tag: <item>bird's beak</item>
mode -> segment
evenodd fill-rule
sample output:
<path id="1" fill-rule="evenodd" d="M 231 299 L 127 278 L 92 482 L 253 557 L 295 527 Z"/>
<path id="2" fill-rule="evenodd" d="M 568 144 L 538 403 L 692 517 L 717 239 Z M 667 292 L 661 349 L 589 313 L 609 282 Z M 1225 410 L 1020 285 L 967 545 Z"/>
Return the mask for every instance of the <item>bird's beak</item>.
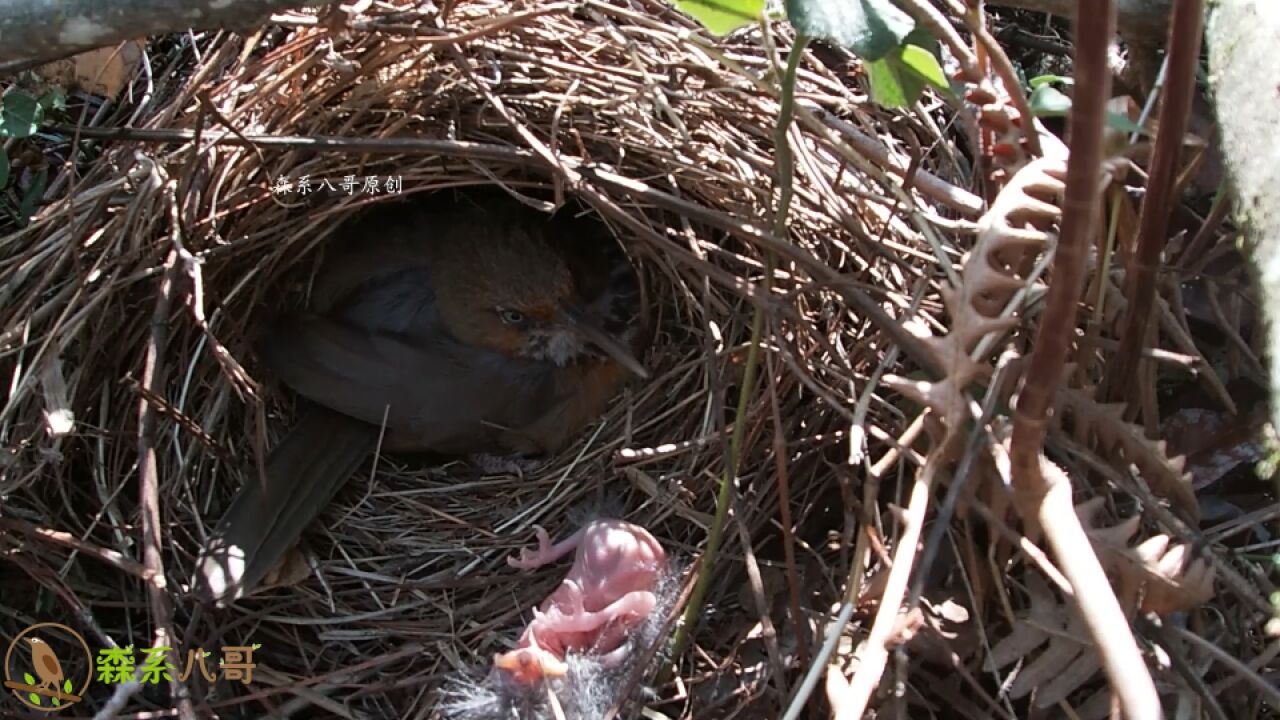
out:
<path id="1" fill-rule="evenodd" d="M 559 315 L 560 322 L 591 344 L 602 350 L 628 370 L 643 379 L 647 379 L 650 375 L 640 362 L 624 344 L 597 326 L 587 315 L 577 308 L 562 306 Z"/>

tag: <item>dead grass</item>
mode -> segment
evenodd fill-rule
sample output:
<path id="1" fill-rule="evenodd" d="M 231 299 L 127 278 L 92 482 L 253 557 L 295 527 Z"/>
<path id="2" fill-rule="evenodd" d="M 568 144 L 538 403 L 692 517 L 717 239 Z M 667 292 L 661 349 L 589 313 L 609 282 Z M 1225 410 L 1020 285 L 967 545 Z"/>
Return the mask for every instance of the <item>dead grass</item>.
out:
<path id="1" fill-rule="evenodd" d="M 753 298 L 760 276 L 772 184 L 773 65 L 756 42 L 728 46 L 729 61 L 760 81 L 733 74 L 679 35 L 690 23 L 658 5 L 563 4 L 522 11 L 499 1 L 457 7 L 448 33 L 400 34 L 412 18 L 379 9 L 345 32 L 302 26 L 253 37 L 206 37 L 153 59 L 152 97 L 134 99 L 135 129 L 192 130 L 200 137 L 169 142 L 115 142 L 75 183 L 70 199 L 47 209 L 33 226 L 4 239 L 3 296 L 7 375 L 15 380 L 2 419 L 12 452 L 5 477 L 6 516 L 67 533 L 91 547 L 59 578 L 68 548 L 23 542 L 21 566 L 89 615 L 107 637 L 142 648 L 153 640 L 141 567 L 122 559 L 140 557 L 137 414 L 141 369 L 164 260 L 180 246 L 195 262 L 176 262 L 177 298 L 167 316 L 169 336 L 158 356 L 156 455 L 163 563 L 180 647 L 259 642 L 261 668 L 251 696 L 220 701 L 278 708 L 325 697 L 347 712 L 410 715 L 429 709 L 440 678 L 482 664 L 517 635 L 522 618 L 556 579 L 518 577 L 501 562 L 506 552 L 529 539 L 534 522 L 562 532 L 582 513 L 605 506 L 647 526 L 676 554 L 691 559 L 706 535 Z M 581 197 L 617 229 L 641 267 L 662 328 L 650 361 L 657 379 L 630 392 L 571 448 L 523 475 L 487 475 L 463 461 L 430 468 L 384 460 L 369 479 L 352 482 L 307 538 L 317 571 L 301 585 L 269 592 L 228 611 L 197 614 L 185 594 L 196 553 L 234 488 L 251 478 L 256 457 L 288 424 L 284 393 L 258 384 L 248 346 L 257 318 L 274 303 L 297 299 L 327 230 L 362 204 L 391 198 L 341 192 L 272 196 L 276 178 L 330 180 L 375 174 L 401 176 L 406 194 L 479 183 Z M 774 277 L 777 345 L 770 364 L 777 420 L 763 398 L 752 408 L 736 523 L 757 537 L 775 534 L 774 443 L 780 444 L 810 562 L 828 563 L 827 535 L 842 528 L 840 477 L 851 422 L 874 433 L 897 424 L 898 410 L 878 397 L 856 419 L 847 398 L 876 366 L 885 340 L 792 262 Z M 925 277 L 905 252 L 931 258 L 917 231 L 895 216 L 897 201 L 884 179 L 840 160 L 849 150 L 810 129 L 803 132 L 793 224 L 794 247 L 864 287 L 896 314 Z M 809 59 L 801 71 L 801 100 L 899 151 L 903 145 L 845 76 Z M 755 622 L 724 595 L 741 585 L 736 539 L 711 592 L 718 611 L 696 636 L 708 652 L 726 652 Z M 68 435 L 51 435 L 44 425 L 59 367 L 76 425 Z M 292 136 L 293 145 L 247 147 L 215 142 L 236 135 Z M 903 118 L 896 130 L 927 138 L 927 128 Z M 410 139 L 396 148 L 375 147 L 383 138 Z M 691 218 L 675 213 L 685 203 L 701 210 Z"/>

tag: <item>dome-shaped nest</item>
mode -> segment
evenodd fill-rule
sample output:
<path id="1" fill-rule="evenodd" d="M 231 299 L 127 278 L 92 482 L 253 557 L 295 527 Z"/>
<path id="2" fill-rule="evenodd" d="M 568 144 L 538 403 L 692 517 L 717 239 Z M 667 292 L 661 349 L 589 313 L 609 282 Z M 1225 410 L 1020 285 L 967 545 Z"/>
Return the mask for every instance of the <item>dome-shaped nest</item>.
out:
<path id="1" fill-rule="evenodd" d="M 737 462 L 729 523 L 689 653 L 651 702 L 678 697 L 668 716 L 718 717 L 755 702 L 770 717 L 781 700 L 759 678 L 759 663 L 784 661 L 821 640 L 790 620 L 784 546 L 793 542 L 801 611 L 818 620 L 840 601 L 867 443 L 875 460 L 902 430 L 903 414 L 874 383 L 895 340 L 852 303 L 856 291 L 889 316 L 938 311 L 936 296 L 923 294 L 939 253 L 919 219 L 971 214 L 977 203 L 937 176 L 962 172 L 963 159 L 929 150 L 939 131 L 927 114 L 892 117 L 868 104 L 847 58 L 825 47 L 806 52 L 798 80 L 794 194 L 785 233 L 773 233 L 778 78 L 790 40 L 753 30 L 712 42 L 686 17 L 657 2 L 615 0 L 543 5 L 493 0 L 458 3 L 445 22 L 416 2 L 379 2 L 353 19 L 341 14 L 279 16 L 262 32 L 177 37 L 153 43 L 146 70 L 118 102 L 84 123 L 76 171 L 57 176 L 49 203 L 30 225 L 7 236 L 0 272 L 4 378 L 2 469 L 5 635 L 43 619 L 90 628 L 89 645 L 146 647 L 176 645 L 181 673 L 190 648 L 256 645 L 252 684 L 187 678 L 191 701 L 202 715 L 391 717 L 428 717 L 449 677 L 484 671 L 495 652 L 507 649 L 563 571 L 517 572 L 503 559 L 532 542 L 535 523 L 562 537 L 593 513 L 615 514 L 649 529 L 687 570 L 669 584 L 677 596 L 690 586 L 715 513 L 721 477 Z M 236 488 L 256 479 L 260 461 L 293 421 L 293 396 L 265 374 L 251 347 L 261 320 L 280 307 L 302 303 L 329 234 L 347 216 L 373 203 L 475 185 L 499 185 L 544 210 L 575 201 L 613 229 L 640 270 L 657 333 L 646 361 L 653 377 L 633 385 L 563 452 L 516 471 L 463 460 L 431 465 L 390 456 L 352 479 L 304 538 L 309 571 L 224 609 L 199 606 L 190 593 L 196 557 Z M 752 391 L 739 400 L 757 308 L 764 340 Z M 776 658 L 763 652 L 758 627 L 763 610 L 778 630 Z M 99 711 L 115 689 L 98 682 L 81 709 Z M 132 701 L 170 707 L 160 686 L 144 685 Z M 648 651 L 663 658 L 668 631 Z"/>

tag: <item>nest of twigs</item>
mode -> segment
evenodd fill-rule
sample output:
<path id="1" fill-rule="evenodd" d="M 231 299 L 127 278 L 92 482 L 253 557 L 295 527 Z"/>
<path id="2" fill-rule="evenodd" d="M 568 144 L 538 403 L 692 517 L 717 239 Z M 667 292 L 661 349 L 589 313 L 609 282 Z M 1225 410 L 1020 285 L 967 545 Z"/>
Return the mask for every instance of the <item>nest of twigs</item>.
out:
<path id="1" fill-rule="evenodd" d="M 693 641 L 699 649 L 658 696 L 676 699 L 671 715 L 725 716 L 774 692 L 757 674 L 760 611 L 776 619 L 782 653 L 815 645 L 786 620 L 780 507 L 789 506 L 803 610 L 822 615 L 838 602 L 853 530 L 851 481 L 868 446 L 876 457 L 903 423 L 895 399 L 865 382 L 882 371 L 889 339 L 841 298 L 840 285 L 861 287 L 893 317 L 924 297 L 923 318 L 941 314 L 936 296 L 922 294 L 939 255 L 900 207 L 907 156 L 917 157 L 914 208 L 941 218 L 975 210 L 973 198 L 938 179 L 963 173 L 963 159 L 927 150 L 938 128 L 874 108 L 839 53 L 819 48 L 800 64 L 794 195 L 786 237 L 769 231 L 776 203 L 775 134 L 781 54 L 755 29 L 736 44 L 700 43 L 693 23 L 660 3 L 624 0 L 532 6 L 500 0 L 459 3 L 445 25 L 408 3 L 380 3 L 350 23 L 343 15 L 290 15 L 260 33 L 189 36 L 154 46 L 147 73 L 97 122 L 128 131 L 84 131 L 94 155 L 60 180 L 65 191 L 28 226 L 5 237 L 0 269 L 0 311 L 8 392 L 3 421 L 4 634 L 38 621 L 59 620 L 86 630 L 91 645 L 204 647 L 259 644 L 254 685 L 187 680 L 196 707 L 235 715 L 290 714 L 308 706 L 341 717 L 424 716 L 446 677 L 484 665 L 516 637 L 529 611 L 559 581 L 555 571 L 520 577 L 502 561 L 541 524 L 560 536 L 601 507 L 649 528 L 676 557 L 693 558 L 705 545 L 722 474 L 736 461 L 738 472 L 726 540 Z M 310 573 L 223 610 L 198 609 L 188 594 L 197 555 L 236 487 L 254 480 L 260 459 L 292 422 L 292 396 L 263 377 L 250 349 L 259 321 L 273 308 L 300 301 L 331 229 L 366 205 L 461 186 L 494 184 L 544 204 L 575 200 L 613 228 L 641 271 L 659 332 L 647 361 L 655 377 L 633 387 L 567 449 L 521 474 L 488 472 L 465 460 L 427 467 L 386 458 L 352 481 L 305 537 Z M 756 308 L 768 339 L 739 443 L 730 439 Z M 399 178 L 402 193 L 342 189 L 346 177 Z M 144 685 L 130 701 L 169 707 L 161 688 Z M 98 685 L 84 707 L 100 710 L 113 691 Z M 709 680 L 717 665 L 736 670 L 736 681 Z"/>

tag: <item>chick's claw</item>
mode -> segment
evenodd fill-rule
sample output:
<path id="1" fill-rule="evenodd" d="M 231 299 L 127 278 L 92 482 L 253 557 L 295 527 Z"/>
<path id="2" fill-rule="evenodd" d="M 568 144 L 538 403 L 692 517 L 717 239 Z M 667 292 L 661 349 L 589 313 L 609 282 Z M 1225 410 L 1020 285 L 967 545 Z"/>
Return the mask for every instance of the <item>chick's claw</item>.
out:
<path id="1" fill-rule="evenodd" d="M 612 603 L 597 611 L 589 611 L 582 607 L 581 594 L 579 590 L 577 608 L 567 615 L 559 608 L 554 608 L 534 621 L 542 633 L 580 633 L 593 632 L 614 621 L 624 621 L 629 618 L 646 618 L 656 605 L 656 597 L 652 592 L 640 591 L 628 593 Z"/>
<path id="2" fill-rule="evenodd" d="M 535 525 L 534 529 L 538 542 L 538 550 L 532 551 L 526 548 L 520 550 L 519 557 L 508 557 L 507 561 L 509 566 L 519 569 L 531 570 L 553 562 L 566 555 L 576 548 L 581 537 L 582 530 L 558 544 L 552 545 L 549 534 L 543 527 Z"/>

